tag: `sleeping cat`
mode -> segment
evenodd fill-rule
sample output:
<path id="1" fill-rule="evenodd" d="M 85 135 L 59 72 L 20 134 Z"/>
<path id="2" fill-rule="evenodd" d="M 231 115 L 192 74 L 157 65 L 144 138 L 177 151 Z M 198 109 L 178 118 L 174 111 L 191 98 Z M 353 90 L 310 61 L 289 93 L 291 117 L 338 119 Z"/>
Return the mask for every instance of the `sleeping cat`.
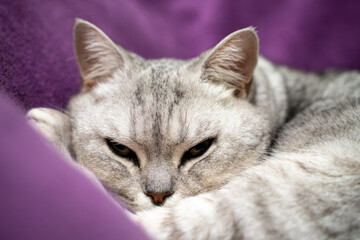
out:
<path id="1" fill-rule="evenodd" d="M 232 33 L 213 48 L 196 58 L 188 60 L 165 59 L 146 60 L 116 45 L 98 28 L 84 20 L 77 20 L 74 29 L 75 50 L 83 81 L 81 91 L 70 100 L 65 113 L 45 108 L 32 109 L 27 115 L 50 140 L 60 147 L 63 152 L 94 173 L 100 181 L 115 193 L 133 210 L 137 212 L 136 218 L 155 239 L 352 239 L 360 238 L 360 74 L 356 71 L 342 72 L 330 71 L 320 75 L 292 70 L 272 63 L 258 55 L 258 39 L 254 29 L 248 28 Z"/>

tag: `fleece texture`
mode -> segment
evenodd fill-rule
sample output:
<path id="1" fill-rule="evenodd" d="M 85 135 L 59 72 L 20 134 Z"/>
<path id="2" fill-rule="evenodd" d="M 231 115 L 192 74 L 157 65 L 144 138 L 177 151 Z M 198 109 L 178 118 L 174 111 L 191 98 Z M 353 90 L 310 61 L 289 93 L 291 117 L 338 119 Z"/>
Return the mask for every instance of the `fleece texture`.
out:
<path id="1" fill-rule="evenodd" d="M 121 46 L 147 58 L 171 57 L 180 58 L 191 58 L 213 46 L 228 34 L 238 29 L 249 26 L 256 26 L 260 39 L 260 53 L 276 62 L 307 70 L 322 70 L 329 67 L 346 68 L 360 68 L 360 26 L 359 1 L 317 0 L 291 0 L 287 1 L 279 0 L 171 0 L 101 0 L 65 0 L 57 1 L 35 0 L 0 0 L 0 89 L 21 107 L 25 109 L 42 106 L 57 108 L 63 108 L 71 95 L 79 90 L 80 80 L 72 45 L 72 28 L 75 18 L 82 18 L 95 24 Z"/>
<path id="2" fill-rule="evenodd" d="M 147 58 L 172 57 L 185 59 L 196 56 L 214 45 L 231 32 L 247 26 L 256 26 L 260 39 L 260 52 L 272 61 L 307 70 L 322 70 L 330 67 L 360 69 L 360 1 L 316 0 L 195 0 L 60 0 L 0 0 L 0 187 L 1 191 L 0 206 L 0 239 L 147 239 L 142 231 L 127 220 L 119 207 L 79 172 L 60 157 L 25 121 L 24 112 L 30 108 L 43 106 L 63 109 L 70 96 L 77 92 L 80 86 L 80 80 L 72 45 L 72 28 L 75 18 L 82 18 L 96 25 L 123 47 Z"/>
<path id="3" fill-rule="evenodd" d="M 148 239 L 144 232 L 128 220 L 119 205 L 111 199 L 95 184 L 90 181 L 76 168 L 61 158 L 53 148 L 26 123 L 21 110 L 17 109 L 9 99 L 0 93 L 0 187 L 1 191 L 0 206 L 0 239 L 29 239 L 44 240 L 85 239 L 89 240 L 108 239 L 132 239 L 137 240 Z"/>

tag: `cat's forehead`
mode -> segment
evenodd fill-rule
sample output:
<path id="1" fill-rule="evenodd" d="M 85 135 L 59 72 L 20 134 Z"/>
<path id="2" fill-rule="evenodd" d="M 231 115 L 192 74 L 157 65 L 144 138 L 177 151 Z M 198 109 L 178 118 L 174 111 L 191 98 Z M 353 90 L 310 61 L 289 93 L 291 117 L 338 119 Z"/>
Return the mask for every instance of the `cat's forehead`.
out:
<path id="1" fill-rule="evenodd" d="M 219 103 L 228 98 L 232 93 L 226 93 L 222 87 L 201 80 L 201 72 L 186 61 L 172 60 L 161 60 L 150 61 L 131 69 L 126 73 L 120 71 L 112 77 L 110 81 L 104 82 L 95 87 L 84 99 L 95 104 L 85 104 L 85 100 L 77 103 L 82 112 L 85 108 L 79 106 L 86 106 L 86 111 L 91 113 L 97 125 L 101 126 L 102 131 L 106 129 L 106 134 L 113 139 L 128 138 L 147 146 L 152 146 L 152 149 L 160 149 L 160 146 L 169 146 L 211 137 L 217 134 L 213 133 L 216 118 L 210 121 L 212 115 L 223 109 Z"/>
<path id="2" fill-rule="evenodd" d="M 152 145 L 157 145 L 156 148 L 160 145 L 168 146 L 168 145 L 181 143 L 186 139 L 205 134 L 208 124 L 208 117 L 200 118 L 198 114 L 203 105 L 207 105 L 205 100 L 199 97 L 201 89 L 194 86 L 200 83 L 199 77 L 194 74 L 187 73 L 189 70 L 186 62 L 165 60 L 151 61 L 137 69 L 132 69 L 132 74 L 114 76 L 111 83 L 103 84 L 93 90 L 101 97 L 102 101 L 92 107 L 92 112 L 97 111 L 100 107 L 104 113 L 97 114 L 102 117 L 105 125 L 111 123 L 114 135 L 117 131 L 120 135 L 125 136 L 147 146 Z M 201 116 L 205 116 L 207 111 L 203 110 Z M 119 119 L 114 122 L 106 119 Z M 214 105 L 209 102 L 208 106 Z M 107 109 L 111 109 L 110 113 Z M 199 123 L 198 127 L 195 123 Z"/>
<path id="3" fill-rule="evenodd" d="M 146 86 L 162 86 L 173 87 L 176 85 L 183 85 L 187 83 L 186 79 L 195 74 L 196 74 L 196 68 L 192 67 L 191 61 L 185 61 L 173 59 L 159 59 L 155 60 L 148 60 L 135 68 L 135 72 L 131 72 L 134 78 L 133 80 L 143 84 Z"/>
<path id="4" fill-rule="evenodd" d="M 150 109 L 155 110 L 155 106 L 163 111 L 167 109 L 172 112 L 174 105 L 187 105 L 183 108 L 188 108 L 190 103 L 198 104 L 208 102 L 221 101 L 228 98 L 232 93 L 220 85 L 215 85 L 205 80 L 201 79 L 202 67 L 198 64 L 198 59 L 185 60 L 169 59 L 159 59 L 155 60 L 145 60 L 137 63 L 130 67 L 125 71 L 120 70 L 113 75 L 110 79 L 100 86 L 94 89 L 94 95 L 112 104 L 115 100 L 127 105 L 132 105 L 134 108 L 139 107 L 146 107 L 150 113 Z"/>
<path id="5" fill-rule="evenodd" d="M 179 100 L 184 93 L 188 87 L 183 80 L 183 72 L 185 72 L 182 65 L 175 65 L 155 64 L 153 65 L 149 65 L 140 70 L 137 74 L 136 72 L 132 80 L 135 88 L 134 97 L 141 102 L 148 100 L 149 101 L 162 101 L 164 102 L 171 99 L 176 98 Z"/>
<path id="6" fill-rule="evenodd" d="M 171 59 L 160 59 L 158 60 L 148 60 L 141 62 L 129 67 L 126 72 L 120 71 L 114 74 L 108 84 L 101 91 L 97 91 L 98 94 L 107 96 L 111 95 L 115 98 L 120 98 L 124 101 L 129 102 L 135 102 L 140 105 L 145 104 L 154 104 L 160 102 L 164 105 L 167 103 L 171 104 L 174 102 L 178 103 L 187 94 L 195 89 L 200 83 L 200 73 L 192 65 L 190 61 L 186 61 Z M 193 96 L 190 93 L 188 97 Z"/>

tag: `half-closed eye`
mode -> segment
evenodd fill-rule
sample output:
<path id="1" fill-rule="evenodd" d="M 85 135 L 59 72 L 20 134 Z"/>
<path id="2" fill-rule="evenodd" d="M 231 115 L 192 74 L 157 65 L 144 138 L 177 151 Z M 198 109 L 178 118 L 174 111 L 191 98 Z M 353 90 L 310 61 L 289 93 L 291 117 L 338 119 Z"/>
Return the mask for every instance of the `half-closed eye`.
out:
<path id="1" fill-rule="evenodd" d="M 214 141 L 214 138 L 210 138 L 192 147 L 184 153 L 181 160 L 181 164 L 180 166 L 184 165 L 188 160 L 194 159 L 199 157 L 203 155 L 210 147 Z"/>
<path id="2" fill-rule="evenodd" d="M 120 157 L 125 158 L 131 161 L 137 166 L 139 167 L 139 163 L 138 158 L 135 152 L 129 148 L 115 141 L 108 138 L 105 138 L 106 142 L 110 150 L 115 154 Z"/>

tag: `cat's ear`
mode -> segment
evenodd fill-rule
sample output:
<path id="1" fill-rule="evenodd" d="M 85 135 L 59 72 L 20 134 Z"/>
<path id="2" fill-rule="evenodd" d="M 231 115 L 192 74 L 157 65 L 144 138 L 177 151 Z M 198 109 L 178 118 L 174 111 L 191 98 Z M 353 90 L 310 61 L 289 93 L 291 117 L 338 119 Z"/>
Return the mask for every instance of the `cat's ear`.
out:
<path id="1" fill-rule="evenodd" d="M 118 69 L 123 69 L 127 61 L 127 56 L 126 51 L 115 45 L 104 32 L 92 24 L 84 20 L 76 19 L 74 27 L 74 43 L 76 56 L 82 77 L 83 81 L 82 85 L 82 89 L 86 91 L 90 89 L 100 81 L 104 80 L 111 75 Z"/>
<path id="2" fill-rule="evenodd" d="M 214 49 L 210 50 L 204 63 L 202 78 L 216 83 L 225 84 L 235 90 L 234 94 L 239 97 L 244 97 L 248 96 L 250 90 L 253 73 L 257 63 L 258 53 L 258 38 L 254 29 L 251 27 L 234 32 L 221 41 Z"/>

